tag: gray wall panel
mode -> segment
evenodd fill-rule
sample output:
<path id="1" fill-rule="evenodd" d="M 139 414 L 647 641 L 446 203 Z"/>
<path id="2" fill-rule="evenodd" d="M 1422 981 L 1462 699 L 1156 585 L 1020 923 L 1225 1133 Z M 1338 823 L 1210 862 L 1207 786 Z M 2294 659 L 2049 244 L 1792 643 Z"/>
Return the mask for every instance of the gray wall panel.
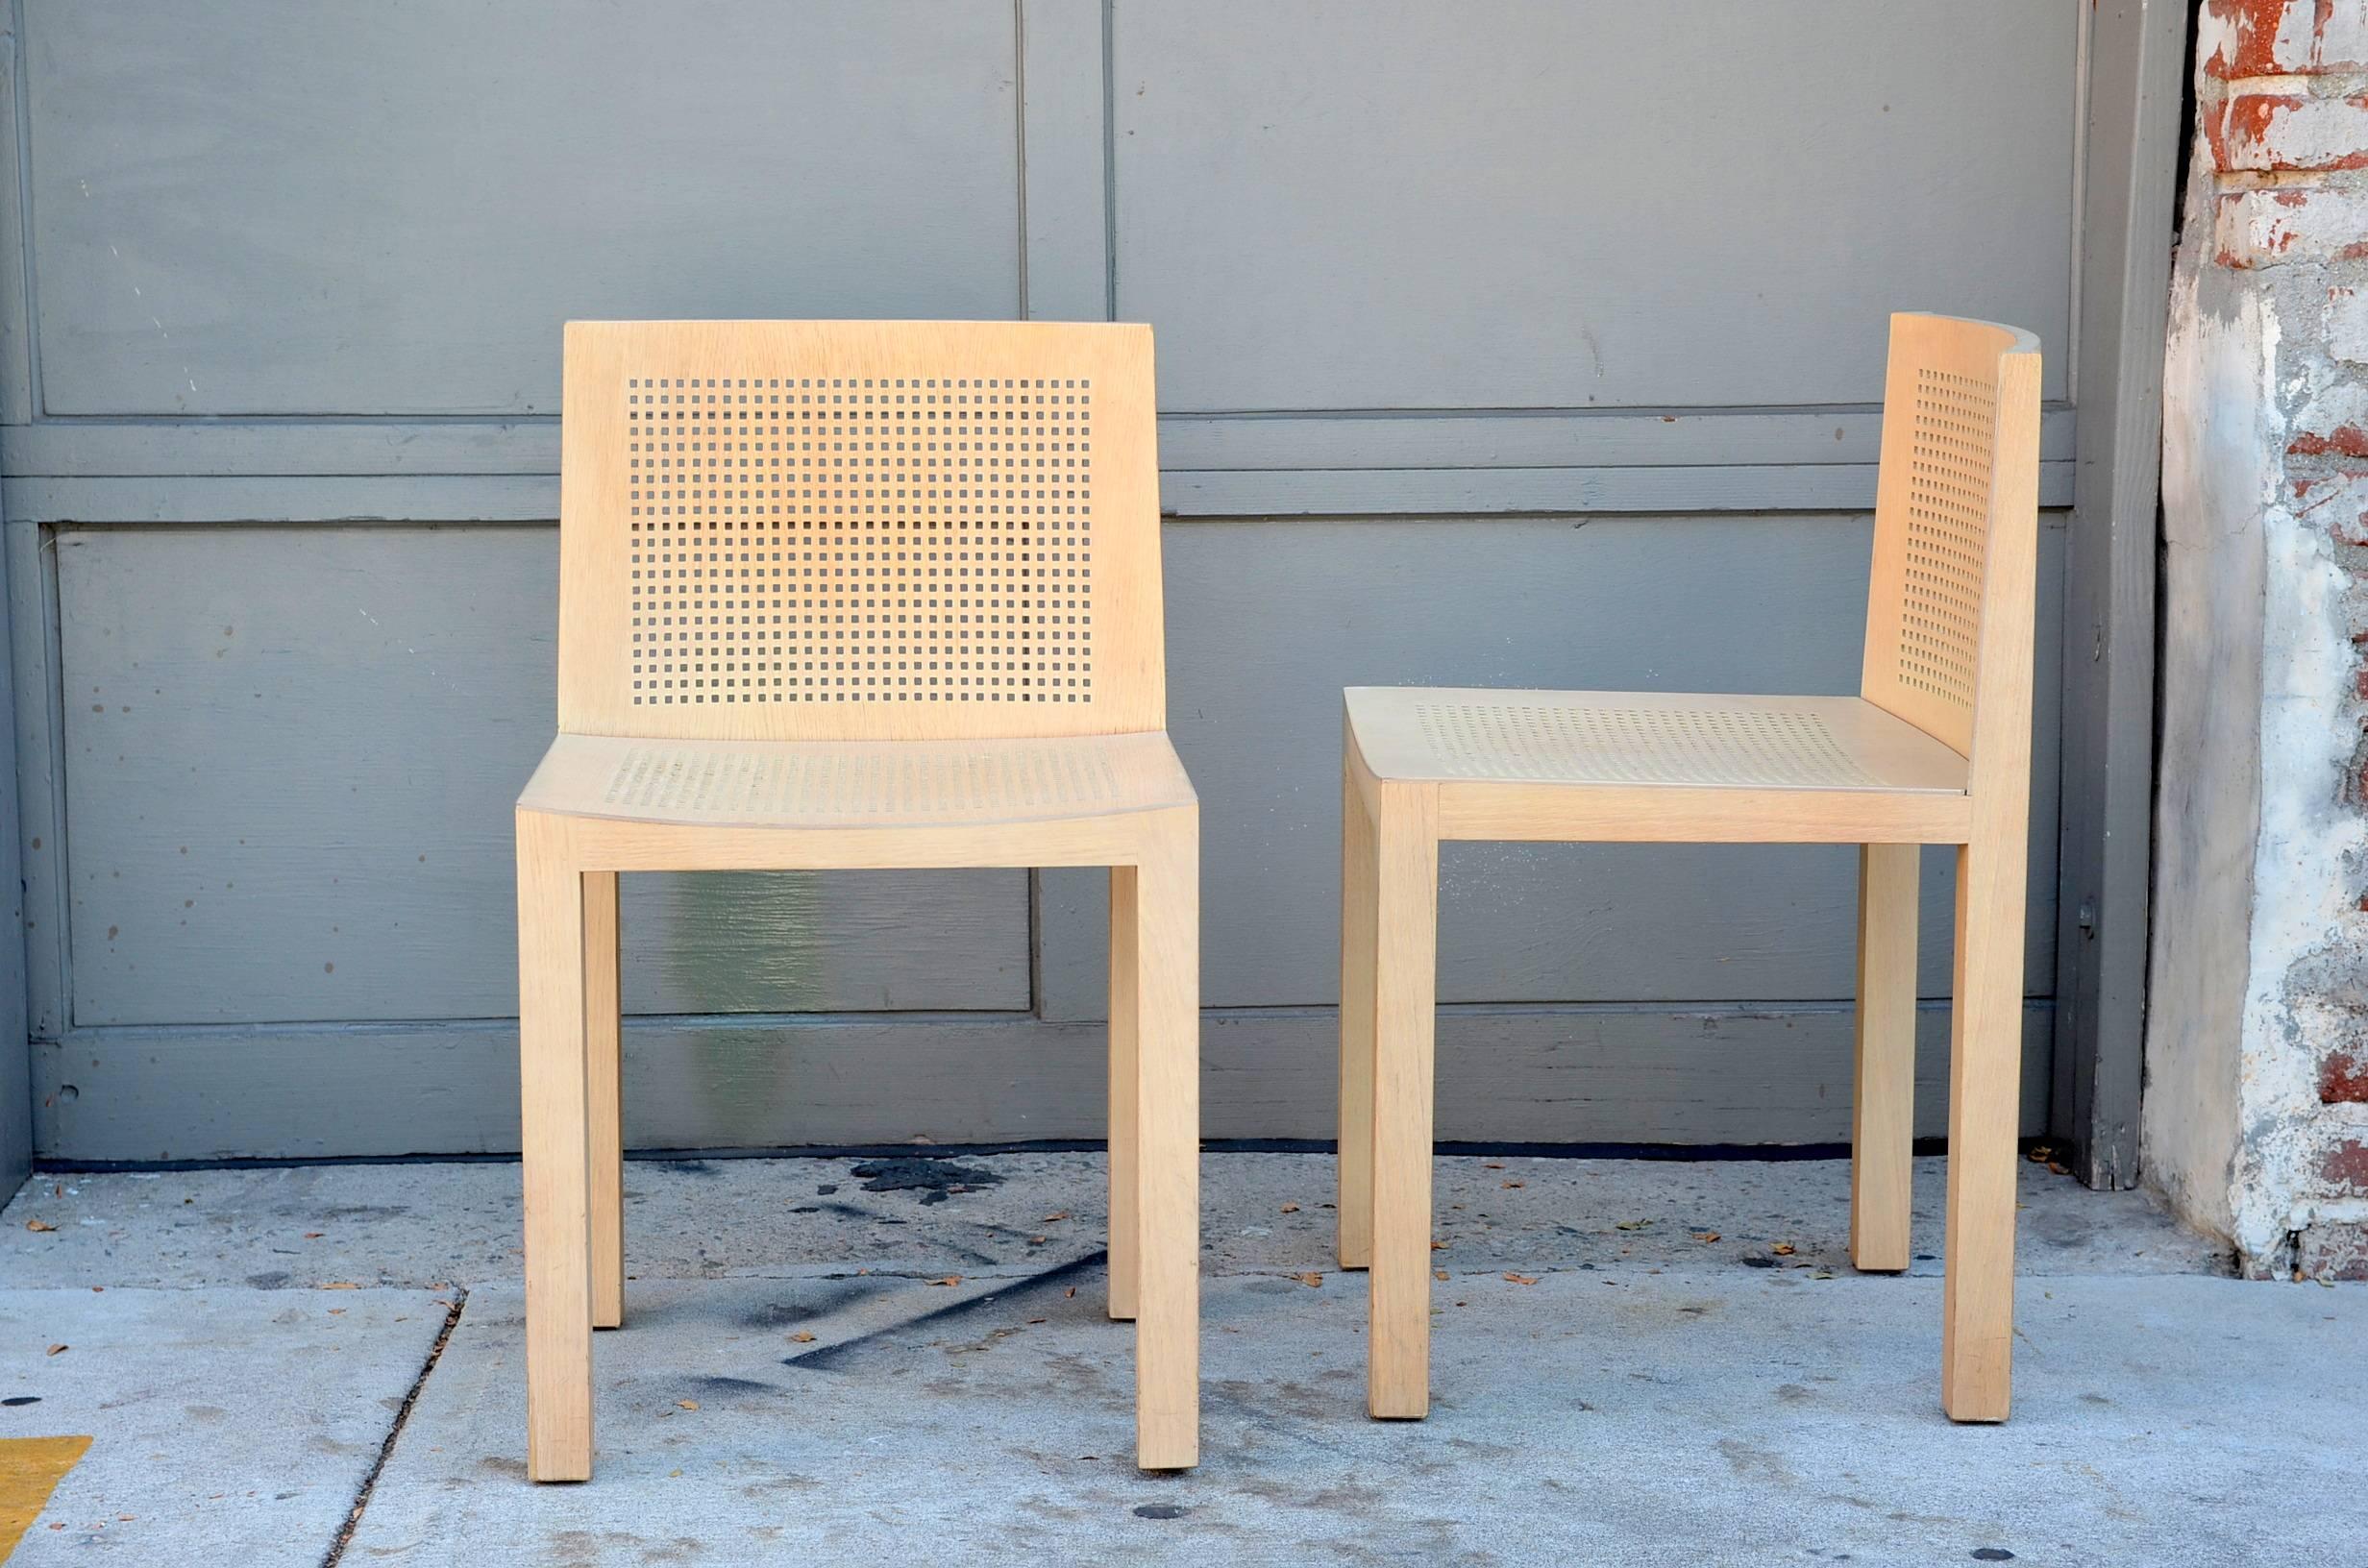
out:
<path id="1" fill-rule="evenodd" d="M 1172 526 L 1167 534 L 1172 731 L 1202 799 L 1205 1000 L 1216 1006 L 1320 1004 L 1337 996 L 1340 690 L 1345 684 L 1522 685 L 1683 691 L 1855 692 L 1859 678 L 1871 525 L 1862 516 L 1751 518 L 1256 523 Z M 1463 844 L 1443 850 L 1440 997 L 1446 1002 L 1842 998 L 1853 992 L 1855 852 L 1815 846 L 1588 846 Z M 2031 991 L 2044 995 L 2054 966 L 2055 748 L 2061 530 L 2044 529 L 2028 958 Z M 1093 873 L 1046 875 L 1045 1005 L 1057 1016 L 1094 1016 L 1102 997 L 1102 892 Z M 1921 992 L 1948 993 L 1954 891 L 1949 857 L 1932 853 L 1925 863 Z"/>
<path id="2" fill-rule="evenodd" d="M 702 2 L 629 8 L 579 0 L 491 7 L 466 0 L 321 6 L 290 0 L 124 0 L 99 6 L 31 0 L 27 27 L 42 391 L 48 413 L 555 413 L 560 323 L 571 316 L 1011 316 L 1019 306 L 1018 120 L 1012 0 L 814 0 L 790 7 Z"/>
<path id="3" fill-rule="evenodd" d="M 519 1143 L 515 1025 L 99 1030 L 36 1047 L 37 1132 L 51 1158 L 86 1161 L 515 1151 Z M 1104 1136 L 1106 1042 L 1100 1026 L 1034 1019 L 650 1019 L 624 1030 L 626 1139 L 637 1149 L 1092 1139 Z M 1439 1021 L 1438 1135 L 1442 1139 L 1561 1142 L 1839 1142 L 1850 1134 L 1851 1018 L 1842 1008 L 1443 1012 Z M 1209 1138 L 1331 1139 L 1338 1025 L 1329 1011 L 1208 1015 L 1202 1026 L 1202 1127 Z M 1946 1133 L 1948 1012 L 1929 1006 L 1917 1014 L 1916 1134 Z M 2021 1130 L 2033 1134 L 2045 1122 L 2047 1003 L 2025 1009 Z"/>
<path id="4" fill-rule="evenodd" d="M 550 528 L 80 530 L 59 536 L 75 1023 L 497 1017 L 516 1011 L 511 806 L 554 731 L 556 532 Z M 1025 873 L 982 871 L 628 878 L 626 1005 L 633 1012 L 1024 1008 L 1029 1000 Z"/>
<path id="5" fill-rule="evenodd" d="M 40 1151 L 86 1159 L 504 1150 L 516 1134 L 511 801 L 552 731 L 558 323 L 571 314 L 1147 318 L 1160 334 L 1167 546 L 1172 731 L 1203 796 L 1206 1103 L 1213 1137 L 1329 1136 L 1336 982 L 1339 688 L 1349 681 L 1846 692 L 1858 674 L 1886 311 L 1935 307 L 2031 326 L 2049 347 L 2043 505 L 2068 502 L 2076 460 L 2069 361 L 2080 8 L 2070 0 L 1624 7 L 1610 0 L 828 0 L 617 6 L 21 0 L 22 161 L 0 153 L 0 466 L 9 550 Z M 1104 943 L 1098 874 L 984 872 L 628 879 L 629 1137 L 666 1145 L 1098 1136 Z M 1443 856 L 1441 1136 L 1564 1140 L 1791 1141 L 1847 1136 L 1853 879 L 1848 850 L 1461 845 Z M 2063 520 L 2043 532 L 2024 1127 L 2044 1123 L 2054 945 Z M 1926 859 L 1921 992 L 1946 993 L 1951 879 Z M 1919 1073 L 1937 1089 L 1946 1014 L 1926 1009 Z"/>
<path id="6" fill-rule="evenodd" d="M 1885 313 L 1914 307 L 2017 322 L 2059 347 L 2067 333 L 2078 8 L 2055 0 L 2003 3 L 1708 0 L 1677 10 L 1605 0 L 1336 3 L 1320 0 L 1119 0 L 1113 24 L 1119 314 L 1161 331 L 1161 404 L 1169 410 L 1870 403 L 1881 400 Z M 2060 357 L 2048 365 L 2048 396 L 2066 393 Z"/>

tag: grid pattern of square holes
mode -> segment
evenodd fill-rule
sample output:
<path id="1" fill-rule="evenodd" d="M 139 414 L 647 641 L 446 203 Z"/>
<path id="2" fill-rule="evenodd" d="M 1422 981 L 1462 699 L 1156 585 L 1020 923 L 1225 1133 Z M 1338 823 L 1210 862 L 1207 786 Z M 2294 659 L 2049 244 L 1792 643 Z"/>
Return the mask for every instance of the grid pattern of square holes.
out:
<path id="1" fill-rule="evenodd" d="M 1913 411 L 1898 675 L 1903 685 L 1969 710 L 1972 706 L 1991 478 L 1994 396 L 1992 388 L 1978 380 L 1926 368 L 1919 370 Z"/>
<path id="2" fill-rule="evenodd" d="M 1104 806 L 1118 799 L 1118 787 L 1106 756 L 1095 747 L 1022 745 L 969 747 L 956 753 L 895 744 L 862 747 L 771 746 L 693 747 L 638 743 L 620 758 L 604 794 L 604 806 L 630 813 L 762 822 L 859 818 L 957 818 L 1009 810 L 1015 800 L 1034 808 Z"/>
<path id="3" fill-rule="evenodd" d="M 1875 786 L 1879 782 L 1839 747 L 1816 714 L 1760 710 L 1700 710 L 1534 703 L 1520 705 L 1417 703 L 1418 727 L 1446 777 L 1621 785 L 1845 788 Z"/>
<path id="4" fill-rule="evenodd" d="M 636 706 L 813 702 L 1079 703 L 1093 700 L 1092 385 L 1089 380 L 954 376 L 935 378 L 629 378 L 626 384 L 631 702 Z"/>

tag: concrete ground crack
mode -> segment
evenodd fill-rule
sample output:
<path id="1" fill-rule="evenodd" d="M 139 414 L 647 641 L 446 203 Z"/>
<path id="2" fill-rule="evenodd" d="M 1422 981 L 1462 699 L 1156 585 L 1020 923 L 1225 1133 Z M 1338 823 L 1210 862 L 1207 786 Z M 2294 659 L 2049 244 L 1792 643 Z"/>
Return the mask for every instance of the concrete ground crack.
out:
<path id="1" fill-rule="evenodd" d="M 322 1560 L 322 1568 L 338 1568 L 371 1498 L 376 1485 L 405 1429 L 424 1386 L 435 1368 L 457 1325 L 467 1297 L 467 1288 L 456 1286 L 443 1326 L 398 1409 L 381 1450 L 362 1480 L 351 1508 Z"/>

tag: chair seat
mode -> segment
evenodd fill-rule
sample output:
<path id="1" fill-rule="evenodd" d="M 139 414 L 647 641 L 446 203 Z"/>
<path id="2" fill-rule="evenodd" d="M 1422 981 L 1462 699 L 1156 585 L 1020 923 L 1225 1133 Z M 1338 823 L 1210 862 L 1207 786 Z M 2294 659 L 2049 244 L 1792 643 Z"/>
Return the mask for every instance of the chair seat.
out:
<path id="1" fill-rule="evenodd" d="M 1947 840 L 1964 820 L 1967 760 L 1918 728 L 1858 698 L 1431 688 L 1349 688 L 1345 694 L 1349 729 L 1366 767 L 1375 779 L 1439 785 L 1443 837 L 1678 837 L 1692 818 L 1711 823 L 1704 837 L 1761 838 L 1770 818 L 1789 823 L 1776 838 Z M 1633 832 L 1611 830 L 1624 815 L 1648 813 L 1655 819 Z"/>
<path id="2" fill-rule="evenodd" d="M 524 811 L 661 825 L 752 828 L 951 827 L 1100 818 L 1192 804 L 1196 797 L 1165 732 L 1037 740 L 765 742 L 661 740 L 562 734 L 555 741 L 517 804 Z"/>

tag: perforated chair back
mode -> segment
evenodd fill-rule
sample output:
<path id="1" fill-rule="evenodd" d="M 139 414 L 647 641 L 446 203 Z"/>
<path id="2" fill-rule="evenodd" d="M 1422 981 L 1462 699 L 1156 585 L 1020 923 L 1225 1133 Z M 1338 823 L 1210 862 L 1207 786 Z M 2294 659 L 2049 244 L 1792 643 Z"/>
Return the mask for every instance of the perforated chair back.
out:
<path id="1" fill-rule="evenodd" d="M 1070 736 L 1158 730 L 1164 726 L 1164 674 L 1151 335 L 1142 325 L 1021 323 L 571 322 L 565 330 L 558 728 L 575 734 L 726 740 L 859 740 Z"/>
<path id="2" fill-rule="evenodd" d="M 1994 324 L 1922 314 L 1892 316 L 1862 697 L 1976 761 L 1986 710 L 1997 709 L 1999 723 L 2028 725 L 2030 655 L 2035 571 L 2039 344 L 2031 333 Z"/>

